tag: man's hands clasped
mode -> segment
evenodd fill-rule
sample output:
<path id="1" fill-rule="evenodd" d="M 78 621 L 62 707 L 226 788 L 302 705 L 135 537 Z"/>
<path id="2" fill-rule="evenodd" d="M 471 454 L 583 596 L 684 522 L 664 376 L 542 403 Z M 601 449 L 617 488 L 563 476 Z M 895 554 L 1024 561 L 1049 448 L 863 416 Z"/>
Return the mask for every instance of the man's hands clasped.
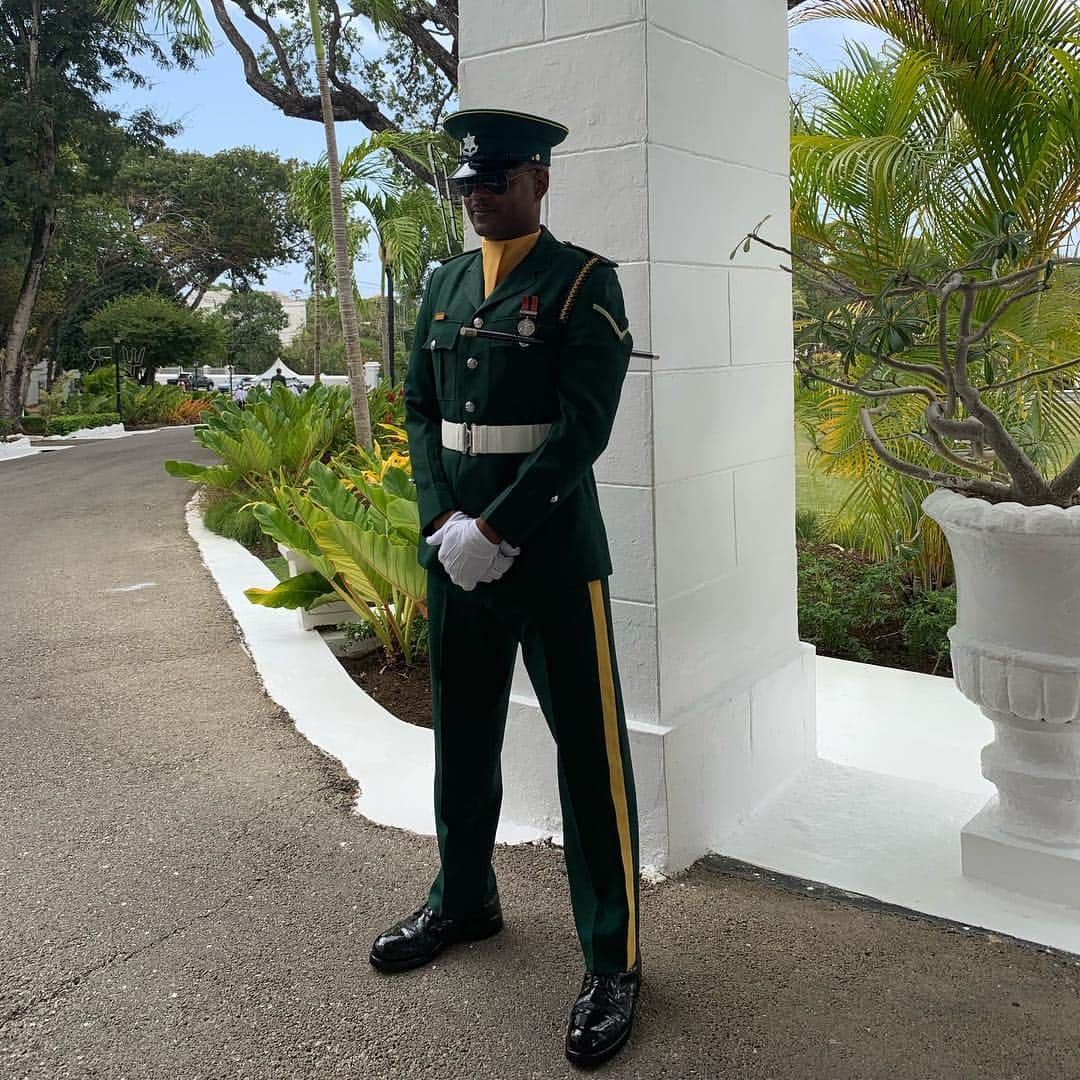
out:
<path id="1" fill-rule="evenodd" d="M 438 557 L 451 580 L 465 591 L 474 590 L 477 584 L 493 582 L 502 577 L 511 566 L 520 549 L 510 545 L 505 539 L 496 544 L 485 536 L 474 518 L 456 510 L 442 525 L 426 538 L 427 544 L 438 547 Z"/>

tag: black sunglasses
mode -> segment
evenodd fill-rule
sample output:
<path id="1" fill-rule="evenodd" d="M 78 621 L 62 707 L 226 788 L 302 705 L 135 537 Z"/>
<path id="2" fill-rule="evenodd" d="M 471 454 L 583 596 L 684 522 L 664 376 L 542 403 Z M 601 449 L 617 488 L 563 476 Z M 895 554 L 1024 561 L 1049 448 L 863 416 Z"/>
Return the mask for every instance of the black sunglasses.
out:
<path id="1" fill-rule="evenodd" d="M 463 197 L 469 196 L 482 189 L 490 194 L 499 195 L 505 194 L 514 178 L 525 173 L 537 171 L 535 167 L 527 167 L 519 170 L 504 170 L 481 173 L 469 177 L 451 178 L 449 182 L 451 193 Z"/>

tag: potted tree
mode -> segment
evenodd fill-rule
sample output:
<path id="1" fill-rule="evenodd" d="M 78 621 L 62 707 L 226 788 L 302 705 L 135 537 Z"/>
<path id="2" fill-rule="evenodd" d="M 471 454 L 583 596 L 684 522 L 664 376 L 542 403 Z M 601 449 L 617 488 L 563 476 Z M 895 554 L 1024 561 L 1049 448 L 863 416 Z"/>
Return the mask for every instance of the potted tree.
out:
<path id="1" fill-rule="evenodd" d="M 1024 340 L 1039 339 L 1040 318 L 1059 327 L 1072 318 L 1072 343 L 1080 329 L 1080 258 L 1029 259 L 1012 215 L 1001 216 L 1001 230 L 961 265 L 910 265 L 883 272 L 878 290 L 870 291 L 827 262 L 768 242 L 754 230 L 744 239 L 744 251 L 755 243 L 789 254 L 800 297 L 828 297 L 813 310 L 796 310 L 796 368 L 800 378 L 860 399 L 859 421 L 866 444 L 883 465 L 932 489 L 922 502 L 922 511 L 942 527 L 952 552 L 957 586 L 957 622 L 949 633 L 955 682 L 994 724 L 995 738 L 983 751 L 982 771 L 999 793 L 963 830 L 964 871 L 1012 888 L 1074 903 L 1080 894 L 1080 393 L 1076 390 L 1080 356 L 1033 367 Z"/>

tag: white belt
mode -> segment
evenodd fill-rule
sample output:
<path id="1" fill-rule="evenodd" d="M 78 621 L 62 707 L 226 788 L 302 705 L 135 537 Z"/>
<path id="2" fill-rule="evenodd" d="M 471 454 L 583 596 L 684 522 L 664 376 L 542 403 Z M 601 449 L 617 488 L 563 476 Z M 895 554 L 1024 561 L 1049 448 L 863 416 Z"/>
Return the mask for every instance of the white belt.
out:
<path id="1" fill-rule="evenodd" d="M 441 424 L 442 444 L 446 448 L 471 455 L 491 453 L 529 453 L 542 444 L 551 429 L 552 424 L 488 425 L 450 422 L 444 419 Z"/>

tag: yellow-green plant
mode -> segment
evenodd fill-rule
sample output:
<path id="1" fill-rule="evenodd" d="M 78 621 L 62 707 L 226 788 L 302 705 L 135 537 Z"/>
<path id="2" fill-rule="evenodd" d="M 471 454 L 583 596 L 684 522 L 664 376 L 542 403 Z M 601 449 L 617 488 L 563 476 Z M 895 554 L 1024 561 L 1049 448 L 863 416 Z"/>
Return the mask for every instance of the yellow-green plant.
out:
<path id="1" fill-rule="evenodd" d="M 378 484 L 369 480 L 363 471 L 338 460 L 331 467 L 315 460 L 309 467 L 310 484 L 304 490 L 284 484 L 275 489 L 274 500 L 255 503 L 253 513 L 265 534 L 302 555 L 315 569 L 290 578 L 270 590 L 248 589 L 245 594 L 254 603 L 269 607 L 310 608 L 337 598 L 345 602 L 372 631 L 389 658 L 412 664 L 415 659 L 417 613 L 426 615 L 426 574 L 415 558 L 421 533 L 415 488 L 401 468 L 386 468 Z"/>
<path id="2" fill-rule="evenodd" d="M 298 397 L 285 387 L 277 386 L 267 393 L 252 394 L 243 410 L 228 399 L 215 401 L 215 409 L 206 417 L 207 427 L 196 431 L 195 440 L 221 457 L 221 463 L 209 466 L 169 460 L 164 465 L 169 474 L 260 501 L 274 502 L 276 488 L 304 485 L 310 464 L 341 449 L 351 439 L 350 395 L 345 387 L 314 386 Z"/>

